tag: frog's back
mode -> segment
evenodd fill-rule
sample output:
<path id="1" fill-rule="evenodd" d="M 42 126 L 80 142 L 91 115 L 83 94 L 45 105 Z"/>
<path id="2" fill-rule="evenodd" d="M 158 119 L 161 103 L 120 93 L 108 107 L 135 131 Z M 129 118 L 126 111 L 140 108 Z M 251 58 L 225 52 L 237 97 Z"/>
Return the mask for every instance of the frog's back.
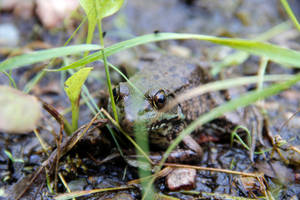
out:
<path id="1" fill-rule="evenodd" d="M 201 85 L 207 83 L 211 80 L 206 71 L 200 66 L 195 62 L 185 59 L 173 56 L 163 56 L 153 62 L 149 63 L 138 73 L 130 79 L 143 93 L 147 93 L 147 91 L 152 90 L 156 90 L 161 89 L 166 90 L 169 94 L 171 93 L 176 96 L 180 94 L 185 92 L 190 89 Z M 216 105 L 210 94 L 203 94 L 203 95 L 195 97 L 184 102 L 181 102 L 180 105 L 187 121 L 191 121 L 196 119 L 202 114 L 208 111 Z"/>
<path id="2" fill-rule="evenodd" d="M 175 93 L 185 87 L 192 84 L 208 82 L 208 79 L 205 72 L 196 64 L 186 59 L 180 58 L 173 56 L 163 56 L 153 62 L 146 64 L 142 70 L 129 79 L 142 91 L 145 92 L 149 90 L 149 89 L 158 88 L 166 89 L 170 91 Z"/>

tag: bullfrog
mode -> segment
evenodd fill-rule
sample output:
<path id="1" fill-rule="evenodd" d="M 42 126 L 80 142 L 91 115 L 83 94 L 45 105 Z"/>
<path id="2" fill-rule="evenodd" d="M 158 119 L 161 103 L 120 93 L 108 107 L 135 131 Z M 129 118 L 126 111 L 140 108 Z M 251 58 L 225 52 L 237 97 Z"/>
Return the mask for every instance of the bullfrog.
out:
<path id="1" fill-rule="evenodd" d="M 205 69 L 195 62 L 174 56 L 166 55 L 146 64 L 141 71 L 138 72 L 129 79 L 131 83 L 133 83 L 136 88 L 133 87 L 126 82 L 122 82 L 116 87 L 113 90 L 114 97 L 116 102 L 117 110 L 121 127 L 129 134 L 134 132 L 134 125 L 138 122 L 143 121 L 147 129 L 147 133 L 143 137 L 149 138 L 150 146 L 158 149 L 165 150 L 185 127 L 188 124 L 197 118 L 202 114 L 207 112 L 218 105 L 212 93 L 207 93 L 183 102 L 166 111 L 163 109 L 166 104 L 185 91 L 209 82 L 212 80 Z M 201 158 L 203 151 L 199 144 L 190 136 L 186 136 L 183 140 L 184 148 L 178 148 L 179 155 L 187 155 L 192 154 L 197 157 Z M 234 123 L 224 117 L 221 117 L 196 131 L 210 131 L 214 129 L 219 133 L 224 132 L 229 129 L 233 130 Z"/>

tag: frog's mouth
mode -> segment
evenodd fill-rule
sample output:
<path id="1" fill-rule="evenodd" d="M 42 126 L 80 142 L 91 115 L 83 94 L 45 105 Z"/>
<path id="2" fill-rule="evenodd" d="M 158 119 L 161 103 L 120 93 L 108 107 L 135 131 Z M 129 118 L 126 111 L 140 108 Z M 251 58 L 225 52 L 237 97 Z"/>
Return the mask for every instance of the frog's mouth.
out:
<path id="1" fill-rule="evenodd" d="M 184 116 L 180 105 L 175 106 L 167 111 L 162 112 L 162 108 L 158 108 L 158 106 L 153 103 L 153 97 L 152 100 L 149 97 L 145 99 L 131 98 L 124 96 L 122 101 L 119 102 L 118 111 L 119 116 L 123 116 L 120 121 L 122 126 L 129 134 L 133 134 L 135 125 L 140 122 L 144 123 L 146 129 L 148 133 L 154 133 L 162 137 L 166 136 L 170 133 L 172 129 L 180 124 L 184 121 Z M 172 98 L 170 94 L 167 99 Z"/>
<path id="2" fill-rule="evenodd" d="M 184 126 L 184 122 L 181 117 L 182 116 L 177 115 L 173 115 L 163 119 L 159 120 L 154 123 L 151 124 L 148 129 L 148 134 L 150 142 L 153 145 L 157 148 L 161 149 L 165 149 L 169 146 L 171 141 L 177 136 L 179 132 L 183 130 Z"/>
<path id="3" fill-rule="evenodd" d="M 172 115 L 166 116 L 164 113 L 163 119 L 157 120 L 154 122 L 152 122 L 148 129 L 149 131 L 154 132 L 162 132 L 167 129 L 176 125 L 176 124 L 181 123 L 181 117 L 178 115 Z"/>
<path id="4" fill-rule="evenodd" d="M 178 132 L 178 127 L 182 127 L 182 125 L 184 122 L 184 116 L 183 114 L 180 106 L 178 106 L 176 110 L 173 110 L 169 112 L 158 113 L 156 117 L 152 120 L 151 119 L 150 123 L 148 127 L 148 130 L 152 135 L 155 134 L 162 137 L 169 136 L 173 135 L 175 132 Z"/>
<path id="5" fill-rule="evenodd" d="M 128 114 L 126 118 L 121 119 L 122 127 L 126 130 L 132 133 L 134 128 L 133 128 L 138 121 L 144 121 L 148 132 L 159 134 L 160 136 L 164 136 L 167 135 L 170 130 L 171 129 L 175 127 L 179 124 L 183 123 L 184 116 L 180 107 L 179 105 L 178 108 L 173 110 L 169 112 L 159 112 L 155 111 L 155 112 L 152 111 L 143 113 L 143 115 L 138 118 L 133 118 L 136 120 L 132 120 L 131 117 L 127 117 L 129 116 Z"/>

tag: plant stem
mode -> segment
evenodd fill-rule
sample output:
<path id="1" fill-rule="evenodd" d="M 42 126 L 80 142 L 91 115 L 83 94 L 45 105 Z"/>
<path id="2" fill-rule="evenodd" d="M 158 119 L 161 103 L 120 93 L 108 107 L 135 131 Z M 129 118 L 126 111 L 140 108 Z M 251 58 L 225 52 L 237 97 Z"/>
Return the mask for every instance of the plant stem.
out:
<path id="1" fill-rule="evenodd" d="M 79 98 L 80 100 L 79 96 L 77 102 L 73 102 L 71 103 L 72 113 L 72 132 L 75 132 L 76 131 L 78 127 L 79 111 Z"/>
<path id="2" fill-rule="evenodd" d="M 102 54 L 103 60 L 104 63 L 106 76 L 107 84 L 109 92 L 111 103 L 114 116 L 115 119 L 117 123 L 119 123 L 118 116 L 117 114 L 115 102 L 113 96 L 112 90 L 111 81 L 109 73 L 109 67 L 108 69 L 107 59 L 105 55 L 104 48 L 104 43 L 102 29 L 101 18 L 98 23 L 98 29 L 100 41 L 100 45 L 102 46 L 102 49 L 100 50 Z M 98 1 L 96 1 L 96 4 L 98 4 Z"/>
<path id="3" fill-rule="evenodd" d="M 289 17 L 294 24 L 294 25 L 298 30 L 299 32 L 300 30 L 300 25 L 297 19 L 289 5 L 287 1 L 288 0 L 280 0 L 282 5 L 284 8 Z"/>
<path id="4" fill-rule="evenodd" d="M 11 75 L 11 73 L 7 73 L 6 71 L 1 72 L 8 77 L 7 78 L 9 79 L 9 86 L 11 86 L 11 83 L 15 89 L 18 89 L 14 80 Z"/>

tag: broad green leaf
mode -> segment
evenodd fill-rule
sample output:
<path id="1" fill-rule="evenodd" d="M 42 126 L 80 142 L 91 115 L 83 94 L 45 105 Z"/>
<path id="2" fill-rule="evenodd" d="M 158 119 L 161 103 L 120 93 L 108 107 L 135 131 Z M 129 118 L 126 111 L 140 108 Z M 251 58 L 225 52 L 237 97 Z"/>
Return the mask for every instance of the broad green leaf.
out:
<path id="1" fill-rule="evenodd" d="M 83 8 L 85 11 L 88 17 L 89 22 L 97 24 L 95 23 L 96 19 L 99 20 L 100 20 L 103 18 L 111 15 L 118 11 L 121 7 L 124 1 L 125 0 L 96 0 L 99 2 L 95 2 L 95 0 L 80 0 L 80 3 Z M 100 6 L 96 6 L 97 3 Z"/>
<path id="2" fill-rule="evenodd" d="M 88 44 L 92 42 L 94 32 L 97 22 L 97 15 L 95 7 L 96 7 L 95 0 L 80 0 L 80 4 L 86 13 L 88 20 L 88 33 L 86 41 L 87 45 Z"/>
<path id="3" fill-rule="evenodd" d="M 16 89 L 6 86 L 0 86 L 0 132 L 3 132 L 19 134 L 26 133 L 30 132 L 37 127 L 40 118 L 42 114 L 41 111 L 41 105 L 39 101 L 34 96 L 26 94 Z"/>
<path id="4" fill-rule="evenodd" d="M 98 45 L 88 45 L 84 44 L 86 45 L 75 45 L 71 46 L 54 48 L 45 50 L 36 51 L 18 56 L 13 57 L 9 58 L 4 61 L 0 63 L 0 72 L 3 71 L 12 69 L 27 65 L 28 65 L 43 61 L 57 57 L 65 56 L 74 54 L 78 54 L 78 53 L 87 51 L 96 50 L 102 48 Z"/>
<path id="5" fill-rule="evenodd" d="M 88 76 L 90 72 L 93 68 L 89 67 L 85 68 L 83 68 L 81 69 L 66 80 L 65 85 L 65 91 L 67 94 L 72 104 L 78 100 L 80 94 L 81 88 Z"/>
<path id="6" fill-rule="evenodd" d="M 116 53 L 129 48 L 148 43 L 153 42 L 164 40 L 169 40 L 173 39 L 180 40 L 192 39 L 208 41 L 213 43 L 227 46 L 250 53 L 255 55 L 262 56 L 266 57 L 275 62 L 286 64 L 299 68 L 300 66 L 300 52 L 286 48 L 285 48 L 265 42 L 261 42 L 254 40 L 224 38 L 205 35 L 192 34 L 168 33 L 160 33 L 156 34 L 150 34 L 141 36 L 115 44 L 111 46 L 104 49 L 106 57 Z M 93 62 L 97 60 L 102 59 L 102 52 L 96 52 L 77 61 L 68 66 L 59 69 L 58 71 L 76 68 L 83 65 Z"/>
<path id="7" fill-rule="evenodd" d="M 93 68 L 89 67 L 90 68 L 86 67 L 88 68 L 83 68 L 79 70 L 79 71 L 75 73 L 65 81 L 65 88 L 64 86 L 65 91 L 69 98 L 71 103 L 72 113 L 72 129 L 73 133 L 78 127 L 79 109 L 79 100 L 81 89 L 90 72 Z"/>
<path id="8" fill-rule="evenodd" d="M 102 19 L 103 18 L 111 15 L 115 13 L 120 9 L 123 4 L 124 0 L 99 0 L 98 3 L 99 3 L 97 7 L 97 15 L 98 19 Z"/>
<path id="9" fill-rule="evenodd" d="M 122 5 L 124 0 L 97 0 L 97 2 L 94 0 L 80 0 L 80 4 L 83 8 L 88 18 L 88 30 L 87 43 L 91 43 L 93 36 L 94 31 L 97 23 L 102 20 L 102 18 L 112 15 L 120 9 Z"/>

